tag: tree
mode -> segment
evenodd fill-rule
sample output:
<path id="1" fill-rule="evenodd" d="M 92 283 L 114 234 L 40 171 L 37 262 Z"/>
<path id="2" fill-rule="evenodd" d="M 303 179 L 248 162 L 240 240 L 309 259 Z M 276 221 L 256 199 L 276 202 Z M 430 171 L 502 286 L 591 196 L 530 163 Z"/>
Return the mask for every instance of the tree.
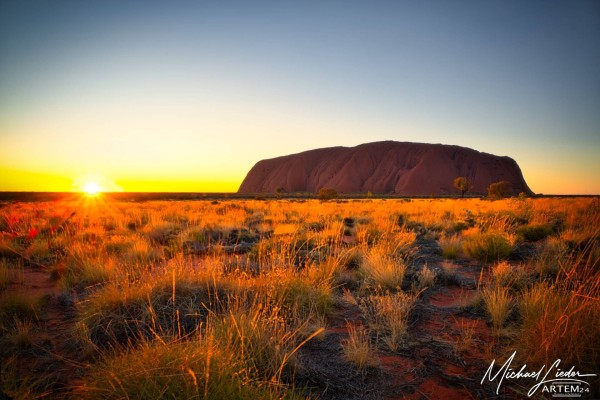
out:
<path id="1" fill-rule="evenodd" d="M 324 187 L 318 190 L 317 197 L 321 200 L 330 200 L 337 197 L 339 195 L 338 194 L 336 190 L 337 189 Z"/>
<path id="2" fill-rule="evenodd" d="M 512 184 L 507 181 L 501 181 L 494 183 L 490 184 L 488 188 L 488 196 L 492 198 L 502 198 L 512 196 L 513 192 Z"/>
<path id="3" fill-rule="evenodd" d="M 454 185 L 461 193 L 461 197 L 465 198 L 464 197 L 465 193 L 469 191 L 472 187 L 472 185 L 470 181 L 465 177 L 457 177 L 454 181 Z"/>
<path id="4" fill-rule="evenodd" d="M 282 187 L 277 187 L 276 190 L 276 194 L 278 199 L 280 199 L 285 192 L 285 189 Z"/>

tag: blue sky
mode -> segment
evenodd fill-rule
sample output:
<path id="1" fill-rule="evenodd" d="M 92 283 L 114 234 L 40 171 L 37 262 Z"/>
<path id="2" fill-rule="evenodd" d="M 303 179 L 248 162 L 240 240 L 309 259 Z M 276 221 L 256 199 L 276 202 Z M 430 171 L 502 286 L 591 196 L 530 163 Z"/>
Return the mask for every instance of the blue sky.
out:
<path id="1" fill-rule="evenodd" d="M 234 191 L 253 164 L 258 160 L 320 147 L 390 140 L 453 144 L 515 158 L 534 192 L 600 194 L 600 2 L 522 1 L 277 2 L 3 1 L 0 5 L 0 190 L 68 190 L 85 175 L 100 176 L 110 186 L 133 190 Z"/>

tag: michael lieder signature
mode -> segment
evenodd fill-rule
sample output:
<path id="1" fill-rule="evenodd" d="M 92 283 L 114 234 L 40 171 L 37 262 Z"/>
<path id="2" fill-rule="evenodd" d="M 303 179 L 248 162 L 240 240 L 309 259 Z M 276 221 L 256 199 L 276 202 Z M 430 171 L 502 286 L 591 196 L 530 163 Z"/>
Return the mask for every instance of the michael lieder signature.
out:
<path id="1" fill-rule="evenodd" d="M 525 378 L 534 379 L 537 383 L 532 386 L 528 392 L 528 397 L 532 396 L 541 388 L 545 391 L 550 391 L 547 387 L 557 386 L 572 385 L 585 386 L 590 384 L 581 378 L 597 376 L 594 374 L 584 374 L 576 370 L 574 366 L 567 370 L 559 368 L 561 361 L 562 360 L 558 359 L 548 367 L 544 364 L 537 370 L 527 370 L 526 364 L 517 369 L 510 367 L 513 361 L 517 352 L 515 350 L 504 364 L 495 370 L 496 362 L 494 358 L 481 381 L 482 385 L 486 379 L 490 382 L 497 382 L 497 387 L 496 394 L 498 394 L 502 384 L 505 380 L 516 380 Z M 582 389 L 579 393 L 583 393 Z"/>

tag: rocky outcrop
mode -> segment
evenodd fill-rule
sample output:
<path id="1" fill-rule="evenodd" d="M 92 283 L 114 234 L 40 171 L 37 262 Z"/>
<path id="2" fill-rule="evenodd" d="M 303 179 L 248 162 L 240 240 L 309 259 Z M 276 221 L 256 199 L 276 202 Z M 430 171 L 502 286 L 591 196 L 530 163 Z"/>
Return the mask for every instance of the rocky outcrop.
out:
<path id="1" fill-rule="evenodd" d="M 260 161 L 250 170 L 239 188 L 238 193 L 267 193 L 281 190 L 288 193 L 301 192 L 315 192 L 324 187 L 334 188 L 341 193 L 359 193 L 394 194 L 414 196 L 423 195 L 446 195 L 459 193 L 452 183 L 457 176 L 464 176 L 473 184 L 470 193 L 486 194 L 489 184 L 500 181 L 507 181 L 511 183 L 515 194 L 522 192 L 532 194 L 524 179 L 519 166 L 513 159 L 480 152 L 469 148 L 449 145 L 385 141 L 364 144 L 354 147 L 335 147 L 318 149 Z"/>

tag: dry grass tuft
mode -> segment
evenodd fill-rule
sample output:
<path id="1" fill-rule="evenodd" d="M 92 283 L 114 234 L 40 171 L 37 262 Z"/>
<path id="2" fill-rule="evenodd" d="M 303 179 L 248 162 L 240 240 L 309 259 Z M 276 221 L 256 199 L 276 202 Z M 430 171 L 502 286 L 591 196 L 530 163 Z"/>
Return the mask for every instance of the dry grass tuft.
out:
<path id="1" fill-rule="evenodd" d="M 349 337 L 342 342 L 342 350 L 346 360 L 355 365 L 358 369 L 362 371 L 369 367 L 372 367 L 376 365 L 375 349 L 371 342 L 370 335 L 367 329 L 363 325 L 358 326 L 348 323 L 347 326 Z"/>
<path id="2" fill-rule="evenodd" d="M 462 246 L 461 239 L 459 235 L 454 235 L 440 239 L 439 244 L 442 252 L 442 256 L 447 259 L 456 259 L 458 256 Z"/>
<path id="3" fill-rule="evenodd" d="M 511 310 L 511 301 L 512 299 L 507 288 L 501 286 L 497 286 L 494 288 L 484 288 L 482 291 L 482 297 L 486 308 L 491 318 L 493 326 L 496 330 L 500 330 L 504 325 L 505 322 L 508 317 Z"/>
<path id="4" fill-rule="evenodd" d="M 366 256 L 361 267 L 361 271 L 364 275 L 366 279 L 366 283 L 372 288 L 380 288 L 384 290 L 396 290 L 402 287 L 407 266 L 401 258 L 393 257 L 383 253 L 380 249 L 373 249 Z"/>
<path id="5" fill-rule="evenodd" d="M 365 315 L 369 323 L 370 328 L 377 333 L 381 342 L 390 350 L 395 351 L 403 345 L 407 334 L 408 322 L 409 316 L 417 297 L 415 294 L 408 294 L 403 292 L 380 294 L 361 299 L 359 302 L 359 306 Z"/>

